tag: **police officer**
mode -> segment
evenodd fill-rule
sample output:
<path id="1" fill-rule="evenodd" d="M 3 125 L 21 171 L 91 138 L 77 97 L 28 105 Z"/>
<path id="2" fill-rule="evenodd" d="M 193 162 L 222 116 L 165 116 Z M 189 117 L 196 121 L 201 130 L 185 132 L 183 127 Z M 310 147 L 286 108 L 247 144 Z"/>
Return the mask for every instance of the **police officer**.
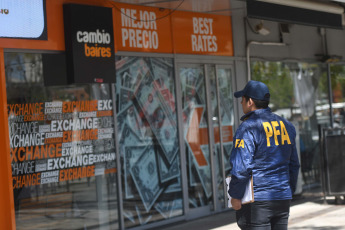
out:
<path id="1" fill-rule="evenodd" d="M 296 187 L 298 172 L 300 166 L 297 153 L 295 140 L 296 134 L 294 126 L 288 121 L 272 112 L 268 106 L 270 97 L 269 89 L 264 83 L 256 81 L 249 81 L 243 90 L 233 93 L 236 98 L 242 98 L 241 102 L 243 111 L 245 115 L 241 118 L 242 123 L 237 130 L 234 139 L 234 144 L 230 158 L 231 172 L 232 179 L 228 191 L 231 198 L 232 207 L 236 210 L 236 217 L 238 226 L 242 229 L 280 229 L 287 229 L 290 206 L 290 202 Z M 254 195 L 254 202 L 247 204 L 241 204 L 241 200 L 244 194 L 246 185 L 251 177 L 253 177 Z"/>

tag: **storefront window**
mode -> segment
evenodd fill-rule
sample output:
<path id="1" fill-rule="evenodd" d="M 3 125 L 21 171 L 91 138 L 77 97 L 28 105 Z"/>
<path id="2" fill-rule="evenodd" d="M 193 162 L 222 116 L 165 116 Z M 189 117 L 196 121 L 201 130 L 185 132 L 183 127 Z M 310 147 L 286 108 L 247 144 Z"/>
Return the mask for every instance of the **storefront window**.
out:
<path id="1" fill-rule="evenodd" d="M 44 86 L 44 79 L 52 77 L 44 75 L 44 58 L 42 54 L 22 53 L 5 53 L 5 67 L 7 92 L 11 163 L 12 169 L 16 224 L 18 229 L 118 229 L 117 203 L 116 188 L 116 162 L 113 113 L 110 86 L 106 84 L 70 85 L 58 86 Z M 55 65 L 56 71 L 64 66 Z"/>
<path id="2" fill-rule="evenodd" d="M 230 166 L 229 161 L 232 148 L 233 144 L 233 136 L 234 114 L 234 108 L 233 97 L 232 82 L 231 69 L 227 68 L 218 68 L 217 71 L 218 83 L 220 103 L 220 108 L 222 132 L 222 140 L 223 146 L 224 162 L 225 176 L 230 175 Z"/>
<path id="3" fill-rule="evenodd" d="M 203 66 L 195 65 L 197 66 L 185 67 L 179 68 L 180 74 L 182 100 L 183 118 L 183 122 L 185 141 L 186 156 L 188 179 L 189 207 L 194 208 L 206 206 L 212 203 L 213 194 L 212 189 L 212 174 L 211 170 L 209 144 L 207 113 L 206 98 L 205 75 Z"/>
<path id="4" fill-rule="evenodd" d="M 210 98 L 212 114 L 212 120 L 214 136 L 213 141 L 214 139 L 215 165 L 215 170 L 217 181 L 218 199 L 223 208 L 225 208 L 225 200 L 227 193 L 224 187 L 224 181 L 230 172 L 230 167 L 229 160 L 233 143 L 232 133 L 234 117 L 233 105 L 232 86 L 231 69 L 219 67 L 217 69 L 213 66 L 209 65 L 207 67 L 210 85 Z M 222 155 L 221 146 L 223 149 L 223 158 Z M 224 169 L 224 175 L 222 174 Z"/>
<path id="5" fill-rule="evenodd" d="M 334 64 L 330 66 L 331 74 L 331 80 L 332 96 L 332 100 L 333 104 L 332 104 L 334 120 L 334 127 L 344 127 L 345 125 L 345 66 L 340 64 Z"/>
<path id="6" fill-rule="evenodd" d="M 123 180 L 122 187 L 122 194 L 125 226 L 130 227 L 149 223 L 182 215 L 183 211 L 179 148 L 175 96 L 174 67 L 172 59 L 164 58 L 122 57 L 116 57 L 116 76 L 117 118 L 119 138 Z"/>
<path id="7" fill-rule="evenodd" d="M 262 81 L 268 85 L 271 95 L 270 107 L 272 111 L 284 117 L 294 123 L 299 133 L 299 139 L 301 168 L 304 184 L 309 185 L 316 185 L 320 183 L 319 150 L 319 127 L 330 126 L 330 113 L 329 109 L 327 71 L 326 66 L 322 65 L 303 63 L 262 62 L 252 62 L 252 79 Z"/>

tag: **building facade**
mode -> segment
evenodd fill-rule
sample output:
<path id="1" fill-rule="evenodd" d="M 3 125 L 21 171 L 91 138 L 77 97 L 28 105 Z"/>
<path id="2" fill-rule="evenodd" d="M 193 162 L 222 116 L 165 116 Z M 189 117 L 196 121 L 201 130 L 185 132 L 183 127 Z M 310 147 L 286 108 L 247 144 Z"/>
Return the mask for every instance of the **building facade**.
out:
<path id="1" fill-rule="evenodd" d="M 341 28 L 323 24 L 308 24 L 304 21 L 282 21 L 278 18 L 264 18 L 249 10 L 251 2 L 241 1 L 223 1 L 219 11 L 208 12 L 203 1 L 183 1 L 174 5 L 146 4 L 142 3 L 89 0 L 31 0 L 24 6 L 16 1 L 2 1 L 0 18 L 6 22 L 0 29 L 1 112 L 0 121 L 2 157 L 1 165 L 2 203 L 0 226 L 4 229 L 78 229 L 148 229 L 183 220 L 187 220 L 227 210 L 227 193 L 224 181 L 230 170 L 228 161 L 233 143 L 233 133 L 238 126 L 241 113 L 239 101 L 233 99 L 233 92 L 243 87 L 249 79 L 260 80 L 268 84 L 272 94 L 271 109 L 295 123 L 298 132 L 299 153 L 302 165 L 297 194 L 320 184 L 319 127 L 343 125 L 345 96 L 344 67 L 341 56 L 345 55 L 341 37 L 345 35 Z M 208 7 L 217 7 L 213 1 Z"/>

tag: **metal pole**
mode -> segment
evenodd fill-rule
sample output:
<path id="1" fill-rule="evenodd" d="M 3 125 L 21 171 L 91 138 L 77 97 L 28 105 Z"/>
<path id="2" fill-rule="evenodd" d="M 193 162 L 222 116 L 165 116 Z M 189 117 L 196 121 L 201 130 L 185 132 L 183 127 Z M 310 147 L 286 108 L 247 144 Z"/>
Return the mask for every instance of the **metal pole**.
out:
<path id="1" fill-rule="evenodd" d="M 174 64 L 175 80 L 176 98 L 175 96 L 176 102 L 176 108 L 177 112 L 176 112 L 178 128 L 178 134 L 180 154 L 181 185 L 182 185 L 183 208 L 183 212 L 186 217 L 189 213 L 189 201 L 187 171 L 187 166 L 186 162 L 188 151 L 186 154 L 186 150 L 184 136 L 184 126 L 182 114 L 182 99 L 181 101 L 182 95 L 181 84 L 180 73 L 179 71 L 180 65 L 177 64 L 176 58 L 174 58 Z"/>
<path id="2" fill-rule="evenodd" d="M 218 68 L 216 64 L 215 68 L 216 84 L 217 99 L 218 111 L 218 123 L 219 127 L 220 145 L 220 153 L 219 151 L 221 161 L 222 177 L 223 184 L 224 200 L 224 207 L 227 207 L 227 187 L 225 181 L 226 177 L 225 179 L 224 159 L 223 138 L 221 114 L 220 105 L 219 85 L 218 76 Z"/>
<path id="3" fill-rule="evenodd" d="M 214 147 L 215 149 L 214 142 L 214 135 L 213 128 L 214 130 L 212 119 L 211 120 L 212 113 L 212 109 L 210 99 L 210 86 L 209 75 L 207 71 L 207 67 L 204 63 L 204 78 L 206 94 L 206 103 L 207 119 L 208 127 L 209 145 L 209 149 L 210 155 L 209 153 L 210 161 L 210 169 L 212 184 L 212 192 L 213 196 L 214 210 L 212 211 L 216 211 L 218 209 L 216 192 L 217 182 L 214 175 L 215 175 L 214 158 Z"/>
<path id="4" fill-rule="evenodd" d="M 333 100 L 332 91 L 331 78 L 330 63 L 327 63 L 327 70 L 328 86 L 328 91 L 330 107 L 330 124 L 332 128 L 334 128 L 334 124 L 333 107 Z"/>
<path id="5" fill-rule="evenodd" d="M 117 195 L 118 207 L 119 229 L 125 229 L 124 225 L 124 221 L 123 212 L 124 214 L 123 205 L 122 194 L 121 173 L 121 164 L 120 160 L 121 158 L 119 150 L 118 134 L 117 121 L 116 100 L 116 95 L 115 88 L 116 90 L 115 84 L 111 84 L 111 92 L 113 104 L 113 109 L 114 127 L 115 141 L 116 161 L 117 173 L 116 171 L 117 177 Z"/>

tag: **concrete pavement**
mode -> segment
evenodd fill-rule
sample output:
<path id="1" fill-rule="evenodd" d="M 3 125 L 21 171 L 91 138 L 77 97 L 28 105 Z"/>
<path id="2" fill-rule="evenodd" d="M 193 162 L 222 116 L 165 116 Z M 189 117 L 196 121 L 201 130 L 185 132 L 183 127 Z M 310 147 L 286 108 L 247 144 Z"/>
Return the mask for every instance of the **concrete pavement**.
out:
<path id="1" fill-rule="evenodd" d="M 325 229 L 336 230 L 345 229 L 345 204 L 337 205 L 334 198 L 330 197 L 325 203 L 322 198 L 317 200 L 312 201 L 308 201 L 291 207 L 291 216 L 289 222 L 289 229 L 294 230 L 299 230 L 301 229 L 306 230 Z"/>
<path id="2" fill-rule="evenodd" d="M 289 223 L 289 230 L 345 230 L 345 203 L 343 200 L 341 204 L 336 204 L 335 197 L 327 197 L 326 202 L 321 195 L 304 196 L 294 199 L 291 205 Z M 235 212 L 231 209 L 228 211 L 224 212 L 190 221 L 179 223 L 175 223 L 169 226 L 165 226 L 160 229 L 167 230 L 233 230 L 238 229 L 235 219 Z"/>

